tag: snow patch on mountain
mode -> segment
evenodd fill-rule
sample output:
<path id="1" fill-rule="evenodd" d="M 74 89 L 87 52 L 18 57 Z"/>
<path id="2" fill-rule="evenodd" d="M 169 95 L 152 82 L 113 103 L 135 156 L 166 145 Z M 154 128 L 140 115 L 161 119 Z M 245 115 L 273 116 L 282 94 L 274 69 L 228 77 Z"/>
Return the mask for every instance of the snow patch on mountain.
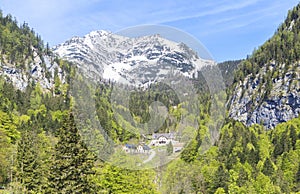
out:
<path id="1" fill-rule="evenodd" d="M 73 62 L 78 65 L 78 67 L 87 77 L 95 79 L 100 78 L 111 80 L 128 84 L 138 85 L 142 85 L 163 79 L 171 72 L 181 74 L 191 78 L 196 77 L 198 72 L 202 67 L 210 65 L 215 65 L 215 62 L 199 58 L 196 52 L 184 44 L 171 41 L 164 38 L 157 34 L 153 35 L 134 38 L 125 37 L 101 30 L 102 31 L 94 31 L 82 37 L 74 37 L 64 43 L 57 46 L 52 50 L 61 57 Z"/>

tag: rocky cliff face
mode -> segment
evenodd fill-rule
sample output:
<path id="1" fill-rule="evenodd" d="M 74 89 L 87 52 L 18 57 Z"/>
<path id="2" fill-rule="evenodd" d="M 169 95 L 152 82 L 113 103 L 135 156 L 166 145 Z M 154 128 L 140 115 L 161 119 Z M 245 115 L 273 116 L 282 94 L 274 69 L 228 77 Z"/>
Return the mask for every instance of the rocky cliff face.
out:
<path id="1" fill-rule="evenodd" d="M 235 82 L 232 88 L 232 97 L 229 102 L 229 116 L 234 119 L 241 121 L 247 125 L 258 124 L 262 124 L 268 129 L 272 128 L 278 124 L 300 116 L 300 3 L 291 10 L 290 10 L 285 21 L 280 25 L 275 34 L 258 49 L 253 54 L 251 57 L 244 61 L 235 74 Z"/>
<path id="2" fill-rule="evenodd" d="M 241 121 L 247 125 L 258 124 L 262 124 L 268 128 L 272 128 L 278 124 L 300 116 L 300 63 L 296 63 L 291 69 L 287 71 L 283 77 L 277 77 L 272 79 L 271 82 L 272 88 L 269 94 L 266 95 L 266 88 L 262 85 L 263 79 L 263 74 L 275 67 L 275 62 L 268 67 L 262 68 L 259 73 L 253 78 L 252 76 L 248 76 L 235 87 L 233 96 L 230 102 L 230 107 L 229 116 L 236 120 Z M 280 67 L 281 71 L 284 71 L 284 65 L 276 65 Z"/>
<path id="3" fill-rule="evenodd" d="M 165 78 L 170 71 L 174 71 L 174 73 L 180 73 L 188 77 L 196 77 L 199 70 L 204 66 L 211 65 L 215 65 L 214 61 L 200 59 L 194 51 L 182 43 L 178 43 L 167 40 L 158 35 L 154 35 L 134 38 L 125 37 L 104 31 L 94 31 L 82 37 L 74 37 L 66 42 L 55 47 L 53 51 L 61 57 L 77 64 L 79 69 L 85 73 L 85 75 L 91 78 L 103 78 L 107 80 L 114 80 L 122 83 L 141 86 Z"/>
<path id="4" fill-rule="evenodd" d="M 4 77 L 8 81 L 13 83 L 17 89 L 24 90 L 27 86 L 32 83 L 40 83 L 41 87 L 47 90 L 51 90 L 54 86 L 55 71 L 62 82 L 66 79 L 64 77 L 63 71 L 56 61 L 54 56 L 46 55 L 41 56 L 37 53 L 36 49 L 32 48 L 34 59 L 25 61 L 22 67 L 16 67 L 16 65 L 10 63 L 6 60 L 0 62 L 0 75 Z"/>

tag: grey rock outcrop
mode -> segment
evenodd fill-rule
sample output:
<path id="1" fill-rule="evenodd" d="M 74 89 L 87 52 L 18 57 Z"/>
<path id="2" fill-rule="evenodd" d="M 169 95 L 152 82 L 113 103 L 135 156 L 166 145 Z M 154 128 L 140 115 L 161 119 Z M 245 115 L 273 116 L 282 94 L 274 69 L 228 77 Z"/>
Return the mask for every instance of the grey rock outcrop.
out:
<path id="1" fill-rule="evenodd" d="M 17 89 L 24 90 L 27 86 L 33 82 L 35 83 L 39 83 L 42 88 L 46 90 L 51 90 L 54 86 L 54 75 L 57 70 L 57 74 L 63 83 L 65 79 L 62 70 L 55 60 L 54 56 L 47 55 L 39 56 L 34 48 L 32 48 L 33 52 L 33 60 L 29 61 L 29 60 L 25 61 L 22 67 L 16 67 L 16 65 L 10 63 L 4 60 L 4 62 L 0 63 L 0 76 L 4 77 L 8 81 L 14 84 Z"/>
<path id="2" fill-rule="evenodd" d="M 276 66 L 274 61 L 269 68 L 265 67 L 261 69 L 259 73 L 253 78 L 251 75 L 247 76 L 245 80 L 236 85 L 233 95 L 229 103 L 230 103 L 229 116 L 234 119 L 242 122 L 248 126 L 254 124 L 263 124 L 268 129 L 274 128 L 278 124 L 300 116 L 300 62 L 293 65 L 294 67 L 289 69 L 283 76 L 277 76 L 272 79 L 272 89 L 266 96 L 266 86 L 262 84 L 263 80 L 262 76 Z M 283 73 L 284 65 L 279 65 L 279 73 Z"/>

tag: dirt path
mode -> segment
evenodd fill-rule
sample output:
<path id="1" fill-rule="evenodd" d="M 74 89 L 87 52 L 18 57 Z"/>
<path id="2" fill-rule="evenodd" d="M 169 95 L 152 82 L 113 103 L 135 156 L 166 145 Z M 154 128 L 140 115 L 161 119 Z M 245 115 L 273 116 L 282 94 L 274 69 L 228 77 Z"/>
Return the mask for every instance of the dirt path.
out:
<path id="1" fill-rule="evenodd" d="M 146 163 L 150 161 L 155 157 L 156 153 L 154 150 L 150 150 L 150 154 L 148 158 L 147 159 L 142 162 L 145 163 Z"/>

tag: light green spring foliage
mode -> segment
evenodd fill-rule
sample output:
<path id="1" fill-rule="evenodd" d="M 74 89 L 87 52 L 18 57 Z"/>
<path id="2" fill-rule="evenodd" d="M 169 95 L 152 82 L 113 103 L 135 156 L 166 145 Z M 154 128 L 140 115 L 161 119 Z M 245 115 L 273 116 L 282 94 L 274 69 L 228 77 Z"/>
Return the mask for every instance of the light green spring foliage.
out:
<path id="1" fill-rule="evenodd" d="M 186 162 L 181 159 L 174 161 L 168 166 L 164 178 L 164 193 L 227 193 L 295 193 L 300 191 L 299 183 L 300 167 L 299 169 L 300 157 L 300 117 L 279 125 L 271 131 L 265 131 L 262 127 L 258 125 L 248 128 L 239 122 L 233 121 L 228 122 L 222 129 L 220 141 L 218 143 L 218 147 L 213 146 L 208 151 L 203 154 L 198 154 L 197 159 L 191 162 Z"/>
<path id="2" fill-rule="evenodd" d="M 109 164 L 105 164 L 98 167 L 94 180 L 98 188 L 98 193 L 114 193 L 118 194 L 125 193 L 150 194 L 158 193 L 156 184 L 155 183 L 155 172 L 152 170 L 133 170 L 125 169 L 115 166 Z"/>
<path id="3" fill-rule="evenodd" d="M 135 102 L 127 110 L 123 107 L 116 107 L 120 110 L 131 111 L 135 119 L 142 122 L 149 120 L 149 113 L 145 110 L 154 98 L 166 103 L 171 116 L 159 130 L 163 132 L 177 128 L 177 121 L 186 116 L 189 122 L 199 121 L 199 128 L 195 130 L 195 137 L 187 146 L 179 158 L 165 166 L 152 170 L 137 171 L 120 168 L 99 160 L 94 165 L 92 154 L 82 140 L 88 137 L 90 130 L 95 130 L 92 125 L 87 125 L 92 119 L 86 121 L 84 126 L 79 126 L 84 136 L 80 135 L 72 118 L 64 120 L 70 108 L 74 108 L 80 101 L 72 101 L 68 95 L 69 91 L 69 83 L 63 83 L 55 75 L 55 86 L 51 92 L 45 93 L 37 83 L 32 83 L 23 91 L 16 90 L 12 85 L 0 77 L 0 185 L 6 185 L 8 193 L 55 193 L 59 192 L 72 193 L 179 193 L 300 193 L 300 117 L 279 125 L 271 131 L 265 131 L 262 126 L 257 125 L 248 127 L 239 122 L 227 120 L 224 126 L 219 125 L 224 118 L 217 118 L 217 124 L 209 117 L 210 107 L 210 95 L 205 93 L 199 96 L 199 115 L 187 115 L 187 110 L 183 109 L 172 92 L 158 93 L 163 86 L 159 86 L 150 93 L 136 93 L 131 100 Z M 254 54 L 250 60 L 244 62 L 242 68 L 235 73 L 235 81 L 242 80 L 246 75 L 258 72 L 260 66 L 269 60 L 274 58 L 280 62 L 289 62 L 286 68 L 292 68 L 289 63 L 299 59 L 299 28 L 295 28 L 289 32 L 281 30 L 289 26 L 292 19 L 299 23 L 299 4 L 288 16 L 288 20 L 280 27 L 277 34 L 258 50 Z M 0 60 L 14 65 L 18 68 L 23 68 L 32 60 L 32 46 L 37 49 L 40 55 L 49 54 L 49 48 L 44 46 L 40 38 L 24 23 L 20 28 L 11 16 L 3 17 L 0 12 Z M 127 142 L 132 138 L 139 138 L 133 133 L 128 132 L 127 128 L 134 127 L 125 122 L 127 118 L 120 118 L 124 126 L 116 122 L 110 102 L 111 86 L 103 84 L 96 89 L 94 97 L 96 108 L 96 114 L 110 138 L 119 143 Z M 57 59 L 57 62 L 69 78 L 75 78 L 75 71 L 68 62 Z M 221 129 L 220 136 L 213 145 L 209 144 L 211 136 L 206 135 L 209 129 Z M 275 71 L 264 78 L 282 76 Z M 100 141 L 94 143 L 101 146 L 104 140 L 98 133 Z M 187 132 L 193 132 L 193 128 L 187 124 Z M 268 91 L 272 87 L 265 78 Z M 275 50 L 280 44 L 283 50 Z M 225 98 L 224 94 L 219 98 Z M 206 147 L 202 145 L 211 145 Z"/>

